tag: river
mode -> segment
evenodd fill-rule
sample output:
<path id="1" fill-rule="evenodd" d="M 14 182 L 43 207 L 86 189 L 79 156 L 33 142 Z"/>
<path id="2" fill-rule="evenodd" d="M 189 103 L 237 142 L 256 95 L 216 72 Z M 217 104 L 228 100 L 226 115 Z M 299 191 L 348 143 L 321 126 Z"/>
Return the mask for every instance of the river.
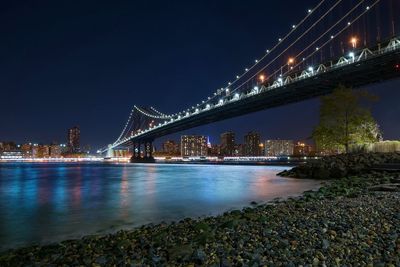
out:
<path id="1" fill-rule="evenodd" d="M 73 238 L 78 238 L 84 235 L 112 232 L 121 229 L 127 229 L 149 223 L 178 220 L 187 217 L 196 217 L 221 214 L 226 211 L 250 206 L 251 201 L 262 203 L 278 197 L 296 196 L 307 190 L 318 188 L 320 183 L 312 180 L 303 180 L 279 177 L 275 174 L 290 167 L 255 166 L 199 165 L 84 163 L 0 163 L 0 250 L 37 243 L 41 244 Z"/>

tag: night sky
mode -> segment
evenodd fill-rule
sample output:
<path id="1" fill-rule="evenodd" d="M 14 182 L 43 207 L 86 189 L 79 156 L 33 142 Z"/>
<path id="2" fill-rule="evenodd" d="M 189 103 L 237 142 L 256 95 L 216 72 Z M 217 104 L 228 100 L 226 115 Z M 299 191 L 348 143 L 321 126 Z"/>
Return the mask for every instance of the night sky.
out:
<path id="1" fill-rule="evenodd" d="M 317 0 L 291 1 L 214 1 L 10 1 L 3 3 L 0 12 L 0 86 L 1 90 L 0 113 L 0 140 L 13 140 L 17 142 L 27 142 L 48 143 L 54 141 L 65 142 L 67 129 L 78 124 L 81 129 L 82 145 L 89 144 L 94 149 L 114 141 L 122 129 L 133 105 L 144 106 L 152 105 L 164 113 L 174 113 L 199 102 L 218 88 L 222 87 L 239 72 L 264 53 L 265 49 L 275 44 L 277 38 L 287 33 L 292 25 L 304 17 L 307 9 L 317 5 Z M 252 130 L 260 131 L 263 138 L 302 139 L 309 137 L 312 129 L 318 120 L 318 99 L 273 109 L 189 130 L 184 133 L 209 135 L 212 143 L 219 142 L 219 133 L 233 129 L 238 135 L 237 142 L 243 142 L 243 133 Z M 383 131 L 385 139 L 400 139 L 400 80 L 369 87 L 381 100 L 373 106 L 373 112 Z M 181 133 L 158 140 L 178 137 Z"/>

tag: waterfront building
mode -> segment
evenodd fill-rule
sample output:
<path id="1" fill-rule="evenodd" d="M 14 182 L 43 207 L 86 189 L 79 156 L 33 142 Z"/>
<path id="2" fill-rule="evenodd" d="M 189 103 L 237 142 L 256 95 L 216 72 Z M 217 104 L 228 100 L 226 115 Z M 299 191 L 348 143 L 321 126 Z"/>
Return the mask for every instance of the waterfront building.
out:
<path id="1" fill-rule="evenodd" d="M 61 145 L 57 144 L 54 144 L 54 143 L 50 145 L 50 157 L 53 158 L 60 158 L 62 153 L 62 149 Z"/>
<path id="2" fill-rule="evenodd" d="M 289 156 L 293 155 L 294 149 L 294 144 L 293 140 L 267 140 L 266 139 L 264 148 L 265 152 L 265 156 L 277 157 L 282 156 Z"/>
<path id="3" fill-rule="evenodd" d="M 221 143 L 221 152 L 220 150 L 221 155 L 226 156 L 233 156 L 235 151 L 235 133 L 231 131 L 223 133 L 222 133 L 220 137 Z"/>
<path id="4" fill-rule="evenodd" d="M 12 160 L 21 159 L 23 158 L 22 153 L 20 150 L 16 150 L 12 151 L 4 151 L 0 152 L 0 159 L 7 160 Z"/>
<path id="5" fill-rule="evenodd" d="M 179 155 L 180 153 L 179 144 L 172 140 L 166 140 L 162 145 L 162 149 L 164 154 L 167 155 L 172 156 Z"/>
<path id="6" fill-rule="evenodd" d="M 26 158 L 31 158 L 32 156 L 32 143 L 25 143 L 27 144 L 22 144 L 20 149 L 23 157 Z"/>
<path id="7" fill-rule="evenodd" d="M 39 153 L 39 148 L 38 144 L 33 144 L 31 148 L 31 157 L 33 158 L 37 158 Z"/>
<path id="8" fill-rule="evenodd" d="M 50 146 L 48 145 L 39 145 L 38 148 L 38 152 L 36 157 L 41 158 L 49 158 L 50 156 Z"/>
<path id="9" fill-rule="evenodd" d="M 249 132 L 249 133 L 245 135 L 244 140 L 245 141 L 244 146 L 244 152 L 245 156 L 260 156 L 260 134 L 255 132 Z"/>
<path id="10" fill-rule="evenodd" d="M 68 132 L 67 140 L 68 152 L 73 153 L 79 153 L 80 151 L 80 129 L 76 126 L 74 127 L 69 129 Z"/>
<path id="11" fill-rule="evenodd" d="M 235 144 L 235 147 L 233 156 L 238 157 L 244 156 L 245 155 L 244 150 L 244 145 L 242 144 Z"/>
<path id="12" fill-rule="evenodd" d="M 219 156 L 223 155 L 221 153 L 221 146 L 218 144 L 213 144 L 209 146 L 208 151 L 208 155 L 211 156 Z"/>
<path id="13" fill-rule="evenodd" d="M 315 154 L 314 151 L 313 146 L 307 144 L 303 142 L 298 142 L 294 145 L 294 149 L 293 154 L 295 156 L 301 157 L 299 156 L 310 156 L 314 154 Z"/>
<path id="14" fill-rule="evenodd" d="M 13 142 L 10 141 L 6 142 L 0 142 L 0 152 L 3 151 L 13 151 L 17 150 L 17 145 Z"/>
<path id="15" fill-rule="evenodd" d="M 207 147 L 208 143 L 207 144 L 208 139 L 206 136 L 190 135 L 185 135 L 181 136 L 181 155 L 182 157 L 189 156 L 207 156 L 208 146 Z"/>

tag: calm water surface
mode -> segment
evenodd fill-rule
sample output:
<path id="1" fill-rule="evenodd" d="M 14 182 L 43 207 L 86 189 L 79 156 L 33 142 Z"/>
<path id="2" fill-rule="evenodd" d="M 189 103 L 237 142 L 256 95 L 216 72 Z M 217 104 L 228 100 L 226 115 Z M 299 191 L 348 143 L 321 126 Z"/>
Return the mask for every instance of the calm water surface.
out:
<path id="1" fill-rule="evenodd" d="M 32 163 L 0 163 L 0 249 L 36 243 L 45 243 L 70 238 L 76 238 L 86 234 L 103 233 L 150 223 L 157 223 L 163 221 L 179 220 L 185 217 L 194 217 L 219 214 L 228 210 L 248 206 L 251 201 L 264 202 L 279 197 L 295 196 L 306 190 L 317 188 L 320 182 L 309 180 L 300 180 L 277 177 L 276 174 L 287 167 L 255 166 L 167 165 L 155 164 L 138 165 L 128 164 L 110 164 Z"/>

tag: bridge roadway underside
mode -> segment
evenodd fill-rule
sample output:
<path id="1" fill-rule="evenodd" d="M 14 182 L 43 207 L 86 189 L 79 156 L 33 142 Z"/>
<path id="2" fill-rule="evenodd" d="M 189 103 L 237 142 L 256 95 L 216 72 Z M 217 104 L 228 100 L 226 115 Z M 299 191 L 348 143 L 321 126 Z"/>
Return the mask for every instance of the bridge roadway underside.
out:
<path id="1" fill-rule="evenodd" d="M 250 113 L 301 101 L 328 94 L 332 92 L 339 84 L 356 88 L 393 79 L 400 77 L 400 70 L 394 66 L 400 63 L 400 53 L 398 50 L 378 56 L 349 65 L 345 65 L 306 79 L 296 81 L 285 86 L 267 91 L 230 103 L 226 103 L 222 106 L 185 118 L 153 130 L 138 137 L 132 139 L 127 143 L 148 139 L 154 140 L 156 138 L 206 124 L 244 115 Z"/>

